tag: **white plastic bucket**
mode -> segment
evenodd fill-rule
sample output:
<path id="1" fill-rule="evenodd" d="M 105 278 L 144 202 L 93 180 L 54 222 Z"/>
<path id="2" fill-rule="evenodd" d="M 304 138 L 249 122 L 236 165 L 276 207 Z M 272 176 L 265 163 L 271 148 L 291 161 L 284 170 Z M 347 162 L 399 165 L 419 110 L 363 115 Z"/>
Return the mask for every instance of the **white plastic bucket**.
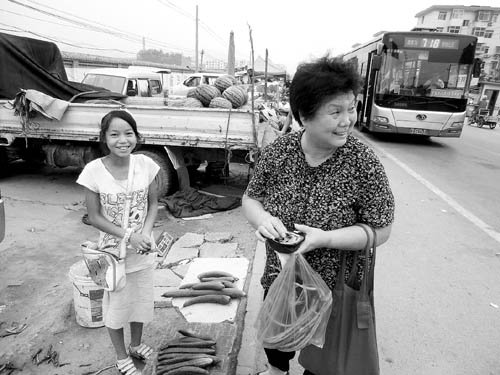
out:
<path id="1" fill-rule="evenodd" d="M 76 322 L 83 327 L 95 328 L 104 326 L 102 311 L 102 302 L 104 291 L 101 287 L 95 284 L 90 277 L 85 261 L 81 260 L 72 265 L 68 275 L 73 284 L 74 307 L 75 309 Z"/>

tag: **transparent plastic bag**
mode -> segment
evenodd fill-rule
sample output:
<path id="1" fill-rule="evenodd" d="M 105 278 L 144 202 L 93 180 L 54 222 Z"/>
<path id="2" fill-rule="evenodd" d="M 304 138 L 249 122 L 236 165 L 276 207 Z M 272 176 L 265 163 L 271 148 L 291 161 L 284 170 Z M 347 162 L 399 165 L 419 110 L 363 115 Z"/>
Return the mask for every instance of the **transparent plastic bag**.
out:
<path id="1" fill-rule="evenodd" d="M 332 301 L 332 292 L 318 274 L 314 271 L 301 254 L 293 254 L 271 286 L 261 307 L 255 324 L 257 340 L 261 343 L 264 348 L 277 349 L 284 351 L 297 351 L 310 344 L 323 348 L 326 328 L 330 316 Z"/>

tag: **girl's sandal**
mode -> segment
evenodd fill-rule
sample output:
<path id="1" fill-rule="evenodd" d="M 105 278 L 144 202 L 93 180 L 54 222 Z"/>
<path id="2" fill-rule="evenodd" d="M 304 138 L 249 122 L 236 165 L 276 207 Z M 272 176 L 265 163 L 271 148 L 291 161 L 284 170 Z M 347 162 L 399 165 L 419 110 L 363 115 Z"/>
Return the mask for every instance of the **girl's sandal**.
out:
<path id="1" fill-rule="evenodd" d="M 147 345 L 142 343 L 137 347 L 133 349 L 130 345 L 129 348 L 129 355 L 139 360 L 144 361 L 150 358 L 151 354 L 153 353 L 153 349 Z"/>
<path id="2" fill-rule="evenodd" d="M 141 375 L 141 373 L 135 366 L 131 357 L 128 357 L 126 360 L 115 363 L 118 370 L 118 372 L 122 375 Z"/>

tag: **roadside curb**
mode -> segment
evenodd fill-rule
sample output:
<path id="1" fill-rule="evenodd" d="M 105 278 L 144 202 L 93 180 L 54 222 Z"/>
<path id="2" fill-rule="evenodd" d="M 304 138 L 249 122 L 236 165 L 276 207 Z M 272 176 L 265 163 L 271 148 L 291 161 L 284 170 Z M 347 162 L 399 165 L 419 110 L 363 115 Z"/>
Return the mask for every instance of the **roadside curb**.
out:
<path id="1" fill-rule="evenodd" d="M 247 309 L 244 320 L 244 325 L 241 343 L 237 359 L 237 367 L 236 374 L 240 375 L 251 374 L 255 374 L 259 364 L 259 350 L 262 350 L 256 340 L 255 335 L 255 330 L 254 326 L 263 298 L 263 290 L 260 284 L 260 280 L 264 270 L 265 260 L 265 244 L 258 240 L 252 264 L 251 276 L 248 290 L 247 301 Z"/>

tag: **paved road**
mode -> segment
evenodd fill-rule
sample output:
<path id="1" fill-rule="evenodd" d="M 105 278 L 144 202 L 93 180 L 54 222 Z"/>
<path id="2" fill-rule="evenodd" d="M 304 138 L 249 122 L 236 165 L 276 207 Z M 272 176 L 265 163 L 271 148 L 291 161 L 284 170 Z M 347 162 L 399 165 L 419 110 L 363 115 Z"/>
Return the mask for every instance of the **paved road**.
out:
<path id="1" fill-rule="evenodd" d="M 500 250 L 499 186 L 500 180 L 500 131 L 467 126 L 459 139 L 433 139 L 420 141 L 412 138 L 384 137 L 364 134 L 358 135 L 376 149 L 387 171 L 397 202 L 396 217 L 391 238 L 379 251 L 376 278 L 376 306 L 379 347 L 382 375 L 440 375 L 444 374 L 469 375 L 500 374 L 500 357 L 497 350 L 500 339 L 500 296 L 500 256 L 496 255 Z M 262 352 L 258 350 L 256 364 L 258 371 L 266 368 Z M 300 375 L 303 369 L 293 362 L 290 375 Z M 239 357 L 246 355 L 243 348 Z M 246 326 L 251 327 L 251 320 Z"/>

